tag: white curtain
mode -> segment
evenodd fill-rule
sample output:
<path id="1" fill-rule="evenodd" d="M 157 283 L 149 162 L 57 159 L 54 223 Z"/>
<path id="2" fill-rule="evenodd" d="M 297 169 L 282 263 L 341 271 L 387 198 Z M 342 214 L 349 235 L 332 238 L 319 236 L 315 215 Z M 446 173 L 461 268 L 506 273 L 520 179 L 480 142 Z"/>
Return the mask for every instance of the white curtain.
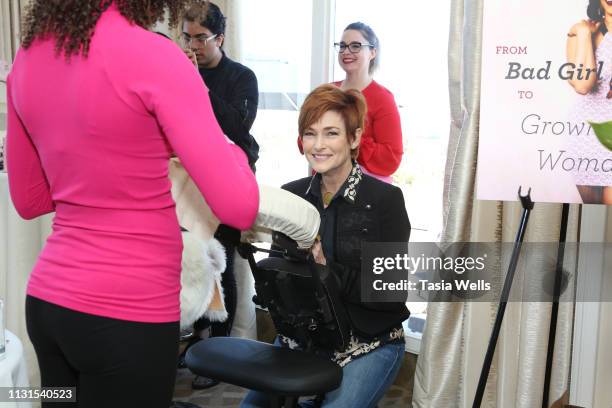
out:
<path id="1" fill-rule="evenodd" d="M 5 316 L 6 328 L 18 336 L 23 343 L 31 384 L 40 384 L 37 362 L 34 351 L 26 331 L 24 306 L 25 302 L 25 292 L 29 275 L 47 236 L 50 230 L 50 215 L 33 221 L 24 221 L 17 214 L 10 200 L 8 189 L 7 174 L 0 172 L 0 296 L 5 302 Z M 20 29 L 20 22 L 24 8 L 28 2 L 27 0 L 0 0 L 0 63 L 11 64 L 19 45 Z M 6 123 L 6 88 L 4 83 L 0 83 L 0 137 L 4 136 Z"/>
<path id="2" fill-rule="evenodd" d="M 242 10 L 243 0 L 223 0 L 216 3 L 221 9 L 227 19 L 224 48 L 227 54 L 232 59 L 243 63 L 243 53 L 242 46 L 243 42 L 241 37 L 245 31 L 241 29 L 244 16 Z"/>
<path id="3" fill-rule="evenodd" d="M 520 219 L 521 208 L 519 203 L 486 202 L 476 200 L 474 195 L 477 158 L 480 91 L 480 68 L 483 0 L 452 0 L 449 47 L 449 87 L 451 103 L 451 123 L 444 192 L 444 220 L 443 242 L 506 242 L 514 240 Z M 415 375 L 413 406 L 420 408 L 453 408 L 471 407 L 498 304 L 479 302 L 429 303 L 428 316 Z M 508 305 L 482 404 L 483 407 L 509 408 L 542 406 L 542 400 L 551 308 L 549 303 L 521 302 Z M 567 302 L 560 304 L 549 402 L 561 400 L 567 390 L 570 367 L 573 303 Z M 525 242 L 555 242 L 559 236 L 561 205 L 537 204 L 531 216 Z M 571 242 L 577 240 L 578 206 L 571 206 L 567 239 Z"/>
<path id="4" fill-rule="evenodd" d="M 6 93 L 5 76 L 15 55 L 18 45 L 19 32 L 21 12 L 27 1 L 13 0 L 0 0 L 0 137 L 4 131 L 6 124 L 5 116 L 6 112 Z"/>
<path id="5" fill-rule="evenodd" d="M 21 15 L 23 8 L 27 2 L 22 0 L 0 0 L 0 60 L 10 62 L 14 58 L 18 45 L 19 30 Z"/>
<path id="6" fill-rule="evenodd" d="M 25 221 L 19 217 L 9 197 L 7 177 L 6 173 L 0 173 L 0 296 L 5 302 L 5 316 L 6 328 L 18 336 L 23 343 L 31 384 L 40 384 L 36 357 L 31 343 L 27 334 L 25 320 L 25 296 L 28 278 L 40 251 L 50 231 L 51 219 L 50 215 L 31 221 Z"/>

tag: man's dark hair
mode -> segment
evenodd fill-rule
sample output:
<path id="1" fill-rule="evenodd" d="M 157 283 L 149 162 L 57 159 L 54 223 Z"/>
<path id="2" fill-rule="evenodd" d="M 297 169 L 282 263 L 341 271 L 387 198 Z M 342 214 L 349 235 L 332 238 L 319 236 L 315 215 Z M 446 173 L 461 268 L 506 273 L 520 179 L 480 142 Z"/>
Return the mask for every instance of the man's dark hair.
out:
<path id="1" fill-rule="evenodd" d="M 216 4 L 209 2 L 207 5 L 196 4 L 188 8 L 183 17 L 184 20 L 190 22 L 196 22 L 209 30 L 215 35 L 225 34 L 226 24 L 226 18 Z"/>

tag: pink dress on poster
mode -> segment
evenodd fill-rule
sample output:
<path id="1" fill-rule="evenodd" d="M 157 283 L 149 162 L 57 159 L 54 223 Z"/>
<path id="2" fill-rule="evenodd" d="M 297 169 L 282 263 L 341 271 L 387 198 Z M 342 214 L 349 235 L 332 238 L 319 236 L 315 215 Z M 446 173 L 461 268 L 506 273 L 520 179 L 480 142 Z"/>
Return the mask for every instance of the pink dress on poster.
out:
<path id="1" fill-rule="evenodd" d="M 598 81 L 592 91 L 585 95 L 576 94 L 577 102 L 573 109 L 571 116 L 571 121 L 576 124 L 592 122 L 599 123 L 612 121 L 612 99 L 608 99 L 607 95 L 610 88 L 609 84 L 612 76 L 612 35 L 608 31 L 596 50 L 596 63 L 603 61 L 602 79 Z M 594 159 L 600 164 L 596 172 L 591 164 L 590 171 L 585 171 L 585 165 L 579 167 L 577 162 L 573 172 L 577 185 L 612 186 L 612 171 L 611 166 L 612 152 L 600 143 L 592 129 L 588 132 L 583 132 L 579 135 L 574 134 L 569 136 L 569 151 L 572 157 Z"/>

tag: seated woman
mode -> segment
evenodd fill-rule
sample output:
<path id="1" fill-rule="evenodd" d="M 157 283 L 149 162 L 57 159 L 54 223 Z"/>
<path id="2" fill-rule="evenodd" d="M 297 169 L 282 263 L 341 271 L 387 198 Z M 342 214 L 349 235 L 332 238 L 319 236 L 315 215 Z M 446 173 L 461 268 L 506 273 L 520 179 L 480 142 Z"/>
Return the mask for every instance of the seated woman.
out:
<path id="1" fill-rule="evenodd" d="M 399 370 L 405 350 L 402 323 L 410 315 L 404 303 L 362 303 L 360 294 L 361 246 L 362 242 L 405 242 L 409 240 L 410 226 L 401 189 L 364 174 L 355 160 L 358 154 L 366 110 L 364 98 L 359 91 L 342 89 L 333 85 L 323 85 L 311 92 L 303 104 L 299 118 L 299 132 L 305 155 L 316 175 L 286 184 L 283 188 L 305 199 L 318 209 L 321 217 L 320 238 L 311 249 L 315 261 L 338 276 L 345 305 L 351 321 L 351 342 L 346 350 L 328 350 L 329 357 L 343 368 L 343 379 L 340 387 L 325 396 L 322 407 L 375 407 L 394 380 Z M 242 407 L 265 407 L 269 404 L 264 394 L 251 391 L 242 403 Z M 286 346 L 295 346 L 294 342 L 280 334 L 276 342 Z M 314 406 L 314 401 L 308 401 L 301 406 Z"/>

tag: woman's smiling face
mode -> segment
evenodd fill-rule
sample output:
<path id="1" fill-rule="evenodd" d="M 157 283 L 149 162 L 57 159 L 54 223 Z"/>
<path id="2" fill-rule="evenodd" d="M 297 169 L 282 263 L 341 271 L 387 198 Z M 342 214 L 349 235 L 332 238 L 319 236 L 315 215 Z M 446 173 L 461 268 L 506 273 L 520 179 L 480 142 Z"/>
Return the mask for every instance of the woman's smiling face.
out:
<path id="1" fill-rule="evenodd" d="M 307 128 L 302 136 L 302 143 L 305 155 L 312 169 L 323 175 L 332 175 L 335 173 L 342 173 L 342 170 L 352 167 L 351 156 L 351 151 L 352 145 L 358 145 L 358 141 L 351 135 L 347 135 L 346 128 L 343 117 L 337 111 L 326 111 L 318 121 Z"/>
<path id="2" fill-rule="evenodd" d="M 351 53 L 348 46 L 343 51 L 338 53 L 338 61 L 342 69 L 347 73 L 369 71 L 370 61 L 374 59 L 376 54 L 376 50 L 368 46 L 362 46 L 360 50 L 356 53 Z M 369 44 L 367 40 L 360 31 L 350 29 L 344 31 L 341 40 L 341 42 L 347 45 L 352 43 Z"/>

